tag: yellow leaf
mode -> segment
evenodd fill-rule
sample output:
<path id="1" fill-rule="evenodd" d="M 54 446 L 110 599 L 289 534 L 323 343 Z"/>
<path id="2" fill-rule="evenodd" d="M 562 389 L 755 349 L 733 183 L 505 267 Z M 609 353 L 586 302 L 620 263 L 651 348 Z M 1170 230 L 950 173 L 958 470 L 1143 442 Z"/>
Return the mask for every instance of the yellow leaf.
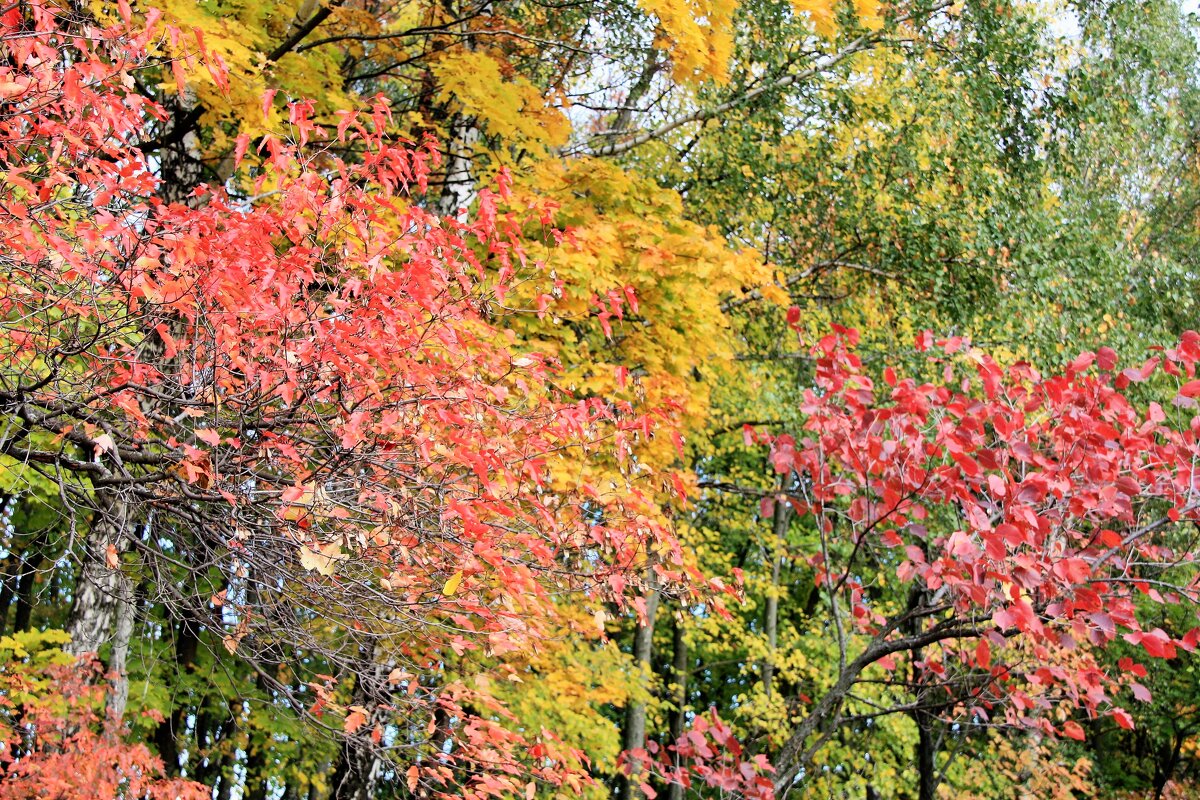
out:
<path id="1" fill-rule="evenodd" d="M 508 139 L 544 145 L 564 144 L 569 134 L 570 124 L 566 116 L 549 102 L 532 83 L 521 77 L 506 78 L 504 64 L 486 52 L 449 52 L 432 65 L 431 70 L 439 81 L 443 98 L 454 101 L 482 121 L 487 130 Z"/>
<path id="2" fill-rule="evenodd" d="M 463 576 L 462 572 L 460 570 L 448 579 L 443 588 L 442 594 L 446 596 L 453 596 L 460 586 Z"/>
<path id="3" fill-rule="evenodd" d="M 329 576 L 335 573 L 337 562 L 349 558 L 346 554 L 342 553 L 339 545 L 335 543 L 329 543 L 314 550 L 306 545 L 301 545 L 299 557 L 301 566 L 306 570 L 315 571 L 322 575 Z"/>
<path id="4" fill-rule="evenodd" d="M 813 25 L 814 29 L 820 36 L 828 38 L 833 36 L 836 31 L 836 16 L 835 12 L 836 4 L 835 0 L 792 0 L 793 8 L 799 13 L 807 13 Z"/>

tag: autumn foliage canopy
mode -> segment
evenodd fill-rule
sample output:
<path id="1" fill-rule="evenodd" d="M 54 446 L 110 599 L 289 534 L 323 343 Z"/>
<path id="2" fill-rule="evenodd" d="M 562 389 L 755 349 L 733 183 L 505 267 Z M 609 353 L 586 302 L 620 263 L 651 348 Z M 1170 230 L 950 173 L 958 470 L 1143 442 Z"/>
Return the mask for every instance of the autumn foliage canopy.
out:
<path id="1" fill-rule="evenodd" d="M 919 731 L 1011 729 L 1076 742 L 1106 721 L 1133 730 L 1133 704 L 1153 702 L 1146 664 L 1194 652 L 1200 630 L 1170 615 L 1199 601 L 1200 334 L 1190 330 L 1138 361 L 1101 346 L 1052 371 L 928 332 L 879 369 L 863 357 L 859 330 L 838 324 L 814 336 L 771 269 L 713 282 L 696 320 L 767 302 L 789 358 L 810 368 L 785 419 L 727 425 L 769 479 L 755 487 L 715 478 L 721 452 L 695 443 L 714 427 L 696 406 L 717 402 L 739 382 L 673 351 L 635 359 L 629 342 L 656 335 L 655 307 L 682 302 L 670 280 L 725 247 L 700 225 L 657 234 L 639 196 L 628 220 L 562 224 L 560 209 L 502 163 L 460 209 L 442 203 L 462 156 L 428 131 L 405 130 L 384 90 L 332 112 L 316 99 L 265 91 L 244 129 L 225 119 L 206 142 L 181 126 L 249 81 L 197 27 L 121 0 L 105 15 L 38 1 L 9 6 L 0 17 L 0 503 L 26 494 L 60 510 L 32 539 L 68 577 L 63 624 L 32 626 L 25 554 L 3 590 L 26 605 L 25 621 L 0 640 L 0 797 L 206 797 L 261 774 L 260 796 L 526 798 L 621 793 L 776 798 L 805 783 L 842 732 L 891 714 L 911 717 Z M 749 591 L 768 599 L 766 644 L 727 685 L 757 684 L 772 724 L 730 724 L 748 693 L 719 708 L 694 704 L 685 683 L 715 673 L 687 659 L 687 630 L 731 624 Z M 680 17 L 674 3 L 654 3 L 674 81 L 726 70 L 733 5 L 717 3 Z M 818 678 L 786 677 L 776 624 L 785 559 L 812 584 L 804 619 L 824 609 L 829 648 Z M 753 499 L 749 518 L 775 537 L 758 547 L 771 583 L 756 589 L 741 560 L 707 563 L 703 526 L 719 491 Z M 557 274 L 559 261 L 611 268 L 594 243 L 628 247 L 664 292 L 650 301 L 628 281 L 577 287 Z M 131 686 L 139 642 L 169 660 L 194 700 L 154 703 L 151 675 Z M 885 24 L 881 7 L 805 8 L 820 38 L 857 25 L 865 38 Z M 195 148 L 226 142 L 213 175 L 183 186 L 164 177 L 188 172 L 170 147 L 188 138 Z M 326 778 L 283 768 L 308 741 L 321 742 Z M 656 617 L 672 620 L 676 662 L 652 658 Z M 627 714 L 620 748 L 592 740 L 619 707 Z M 217 704 L 202 685 L 223 671 L 240 676 Z M 699 253 L 676 259 L 642 240 L 653 235 Z M 702 350 L 710 361 L 734 335 L 724 323 Z M 538 682 L 571 688 L 531 708 Z M 669 673 L 676 693 L 651 691 L 653 669 Z M 178 97 L 167 105 L 149 84 L 171 80 Z M 289 722 L 262 733 L 254 709 Z M 632 631 L 631 661 L 613 642 Z M 709 43 L 686 56 L 687 33 Z M 570 189 L 575 173 L 547 171 Z"/>

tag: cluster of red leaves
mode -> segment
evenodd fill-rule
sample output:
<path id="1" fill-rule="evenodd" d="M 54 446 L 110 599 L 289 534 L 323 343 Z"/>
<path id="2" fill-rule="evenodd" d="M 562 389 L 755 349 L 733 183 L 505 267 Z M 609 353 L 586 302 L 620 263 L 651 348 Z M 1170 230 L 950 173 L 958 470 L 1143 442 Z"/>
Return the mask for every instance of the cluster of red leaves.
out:
<path id="1" fill-rule="evenodd" d="M 205 800 L 212 790 L 192 781 L 163 778 L 163 763 L 142 744 L 125 743 L 115 722 L 105 716 L 104 685 L 100 664 L 83 662 L 73 666 L 54 665 L 34 676 L 21 669 L 0 672 L 0 703 L 5 719 L 3 749 L 0 753 L 0 800 L 87 800 L 122 797 L 143 800 Z"/>
<path id="2" fill-rule="evenodd" d="M 640 790 L 651 800 L 658 795 L 649 782 L 653 778 L 663 783 L 681 785 L 686 791 L 698 784 L 716 789 L 725 795 L 753 800 L 770 800 L 776 796 L 770 775 L 773 771 L 763 753 L 745 759 L 743 748 L 730 727 L 721 720 L 715 708 L 708 713 L 696 716 L 690 729 L 674 742 L 662 747 L 651 739 L 645 749 L 638 748 L 622 755 L 622 768 L 625 774 L 639 781 Z"/>
<path id="3" fill-rule="evenodd" d="M 1138 604 L 1195 602 L 1198 595 L 1195 541 L 1177 533 L 1200 519 L 1200 417 L 1196 415 L 1200 335 L 1193 332 L 1144 363 L 1121 370 L 1112 350 L 1081 354 L 1060 374 L 1045 376 L 1023 362 L 1005 368 L 959 339 L 939 340 L 924 334 L 917 342 L 943 377 L 940 385 L 900 378 L 888 367 L 879 386 L 863 371 L 854 330 L 841 329 L 816 343 L 816 386 L 804 394 L 804 429 L 798 436 L 746 436 L 768 440 L 776 471 L 796 476 L 797 488 L 788 499 L 799 513 L 813 519 L 824 545 L 811 559 L 820 581 L 843 596 L 859 631 L 874 637 L 863 658 L 889 667 L 895 654 L 914 647 L 913 620 L 927 620 L 919 645 L 940 645 L 918 664 L 931 681 L 951 683 L 951 672 L 973 669 L 991 677 L 965 699 L 974 718 L 985 719 L 1001 699 L 1011 722 L 1052 729 L 1041 709 L 1062 698 L 1091 714 L 1108 711 L 1126 728 L 1133 722 L 1119 706 L 1114 693 L 1128 686 L 1140 701 L 1150 696 L 1135 680 L 1142 668 L 1131 661 L 1113 675 L 1092 654 L 1120 634 L 1156 658 L 1195 648 L 1200 630 L 1172 631 L 1142 625 Z M 868 580 L 867 553 L 879 564 L 892 565 L 900 582 L 920 588 L 925 606 L 886 614 Z M 1171 411 L 1152 401 L 1143 411 L 1125 394 L 1130 384 L 1149 380 L 1161 370 L 1160 384 L 1170 387 Z M 1069 723 L 1060 733 L 1081 738 L 1080 726 Z"/>

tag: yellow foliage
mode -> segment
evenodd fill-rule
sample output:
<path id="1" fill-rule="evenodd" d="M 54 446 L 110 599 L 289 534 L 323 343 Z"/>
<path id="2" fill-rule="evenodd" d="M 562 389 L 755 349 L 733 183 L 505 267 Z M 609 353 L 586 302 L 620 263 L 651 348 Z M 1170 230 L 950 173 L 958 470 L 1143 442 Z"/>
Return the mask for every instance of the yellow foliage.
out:
<path id="1" fill-rule="evenodd" d="M 837 19 L 839 0 L 792 0 L 792 6 L 796 13 L 808 16 L 817 34 L 826 38 L 831 38 L 836 35 L 838 24 Z M 883 25 L 882 4 L 877 0 L 848 0 L 860 25 L 870 30 L 877 30 Z"/>
<path id="2" fill-rule="evenodd" d="M 254 137 L 270 132 L 277 132 L 284 118 L 277 107 L 263 104 L 263 94 L 269 89 L 277 90 L 283 98 L 312 99 L 321 114 L 341 108 L 354 108 L 360 104 L 342 90 L 336 51 L 320 48 L 284 55 L 276 65 L 267 62 L 267 53 L 282 39 L 300 8 L 294 3 L 260 3 L 231 0 L 165 0 L 155 4 L 163 13 L 163 24 L 177 33 L 160 39 L 161 55 L 170 60 L 172 67 L 163 74 L 162 88 L 178 95 L 189 94 L 188 103 L 195 103 L 205 110 L 200 122 L 212 138 L 206 145 L 210 152 L 227 153 L 238 132 Z M 100 16 L 112 17 L 114 4 L 97 1 L 93 4 Z"/>
<path id="3" fill-rule="evenodd" d="M 818 34 L 824 37 L 832 37 L 836 32 L 836 0 L 792 0 L 793 9 L 799 14 L 806 14 L 809 18 L 814 29 Z"/>
<path id="4" fill-rule="evenodd" d="M 638 0 L 642 9 L 657 18 L 659 23 L 656 45 L 671 56 L 674 79 L 684 81 L 709 78 L 722 83 L 726 78 L 728 63 L 733 51 L 732 21 L 737 5 L 735 0 Z"/>
<path id="5" fill-rule="evenodd" d="M 1071 798 L 1096 796 L 1096 788 L 1091 778 L 1092 761 L 1084 757 L 1071 758 L 1060 752 L 1055 741 L 1046 739 L 1037 731 L 1025 733 L 1024 740 L 994 733 L 990 736 L 986 746 L 979 749 L 986 755 L 975 760 L 962 760 L 961 775 L 939 789 L 939 798 L 973 800 L 1002 796 L 1025 800 L 1067 800 Z"/>
<path id="6" fill-rule="evenodd" d="M 563 144 L 570 132 L 569 122 L 561 111 L 547 105 L 547 101 L 529 81 L 518 75 L 505 76 L 502 63 L 490 54 L 478 51 L 458 51 L 446 55 L 433 64 L 431 69 L 440 84 L 443 99 L 457 102 L 465 113 L 482 120 L 488 132 L 500 135 L 510 144 L 536 144 L 552 146 Z"/>
<path id="7" fill-rule="evenodd" d="M 554 222 L 567 229 L 566 241 L 559 247 L 532 251 L 531 255 L 545 262 L 545 268 L 522 287 L 521 305 L 536 306 L 535 295 L 558 295 L 547 308 L 547 319 L 529 321 L 526 333 L 535 348 L 550 352 L 562 362 L 566 380 L 577 392 L 639 401 L 644 407 L 678 405 L 678 421 L 685 435 L 701 433 L 709 414 L 709 393 L 715 372 L 737 370 L 732 333 L 721 307 L 725 299 L 770 283 L 774 276 L 755 250 L 733 251 L 718 233 L 685 220 L 680 197 L 603 160 L 579 160 L 567 165 L 550 161 L 537 166 L 523 187 L 529 203 L 545 196 L 562 199 Z M 637 456 L 642 463 L 656 470 L 677 461 L 675 445 L 669 441 L 642 443 Z M 611 337 L 604 336 L 594 318 L 600 308 L 610 313 Z"/>
<path id="8" fill-rule="evenodd" d="M 622 652 L 615 642 L 600 638 L 597 630 L 591 637 L 582 633 L 592 624 L 584 607 L 560 608 L 572 631 L 564 630 L 562 636 L 549 638 L 535 650 L 511 655 L 497 667 L 492 685 L 494 691 L 527 729 L 552 729 L 566 745 L 583 751 L 595 772 L 602 775 L 616 775 L 621 739 L 619 727 L 600 712 L 603 707 L 622 707 L 633 698 L 641 702 L 654 702 L 648 695 L 631 698 L 631 691 L 636 691 L 636 682 L 629 680 L 630 657 Z M 584 797 L 599 799 L 608 796 L 602 785 L 584 789 Z"/>

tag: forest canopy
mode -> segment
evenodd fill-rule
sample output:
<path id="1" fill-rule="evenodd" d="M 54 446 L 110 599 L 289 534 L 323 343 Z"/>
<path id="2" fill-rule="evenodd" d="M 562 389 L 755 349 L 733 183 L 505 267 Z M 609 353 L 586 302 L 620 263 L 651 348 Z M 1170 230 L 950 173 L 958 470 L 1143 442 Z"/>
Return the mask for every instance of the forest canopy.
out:
<path id="1" fill-rule="evenodd" d="M 1200 19 L 1179 0 L 440 0 L 0 0 L 0 800 L 440 800 L 904 798 L 1189 798 L 1200 792 L 1200 206 Z"/>

